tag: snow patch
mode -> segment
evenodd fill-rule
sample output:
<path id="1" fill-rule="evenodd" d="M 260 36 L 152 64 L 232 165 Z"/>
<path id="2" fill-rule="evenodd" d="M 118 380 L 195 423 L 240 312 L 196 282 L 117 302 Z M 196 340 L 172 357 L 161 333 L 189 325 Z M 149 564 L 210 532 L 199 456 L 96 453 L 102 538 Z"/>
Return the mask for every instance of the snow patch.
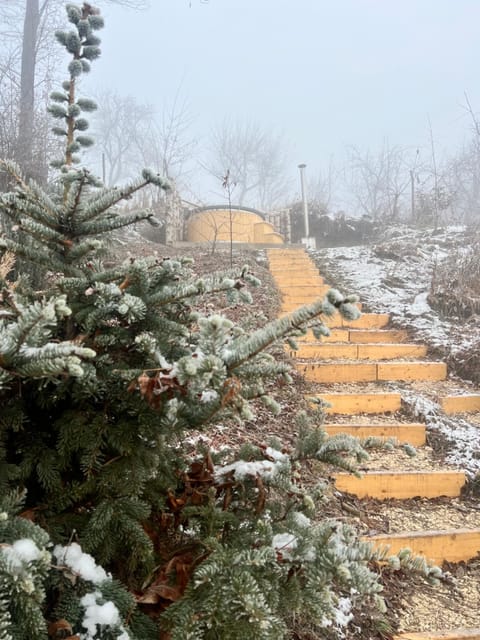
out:
<path id="1" fill-rule="evenodd" d="M 98 584 L 106 580 L 110 580 L 111 576 L 105 572 L 101 566 L 97 565 L 93 557 L 89 554 L 83 552 L 80 546 L 76 543 L 72 543 L 67 546 L 56 545 L 54 549 L 53 554 L 59 564 L 67 565 L 71 570 L 85 580 Z"/>
<path id="2" fill-rule="evenodd" d="M 87 594 L 80 600 L 80 604 L 85 608 L 85 614 L 81 624 L 88 632 L 80 635 L 81 640 L 95 640 L 99 631 L 104 631 L 109 627 L 113 628 L 112 631 L 118 631 L 119 635 L 116 636 L 116 640 L 129 640 L 130 637 L 122 625 L 119 610 L 113 602 L 109 601 L 102 604 L 98 602 L 102 597 L 100 592 L 96 591 Z"/>
<path id="3" fill-rule="evenodd" d="M 24 570 L 25 566 L 34 561 L 38 560 L 42 557 L 42 553 L 33 540 L 27 538 L 23 538 L 16 541 L 11 545 L 4 546 L 0 547 L 0 550 L 5 558 L 11 570 L 15 573 L 20 573 Z"/>

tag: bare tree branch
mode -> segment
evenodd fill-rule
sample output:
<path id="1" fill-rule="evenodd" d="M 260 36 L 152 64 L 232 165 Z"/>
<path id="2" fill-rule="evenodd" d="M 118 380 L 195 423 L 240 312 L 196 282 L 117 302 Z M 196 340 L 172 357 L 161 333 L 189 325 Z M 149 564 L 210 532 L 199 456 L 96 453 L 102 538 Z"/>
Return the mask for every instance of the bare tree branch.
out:
<path id="1" fill-rule="evenodd" d="M 231 182 L 236 185 L 236 204 L 258 207 L 263 210 L 267 210 L 277 205 L 286 197 L 289 187 L 287 164 L 286 144 L 282 136 L 263 129 L 258 123 L 237 121 L 233 122 L 226 120 L 220 125 L 212 130 L 210 142 L 210 153 L 204 165 L 208 172 L 220 181 L 229 169 Z"/>

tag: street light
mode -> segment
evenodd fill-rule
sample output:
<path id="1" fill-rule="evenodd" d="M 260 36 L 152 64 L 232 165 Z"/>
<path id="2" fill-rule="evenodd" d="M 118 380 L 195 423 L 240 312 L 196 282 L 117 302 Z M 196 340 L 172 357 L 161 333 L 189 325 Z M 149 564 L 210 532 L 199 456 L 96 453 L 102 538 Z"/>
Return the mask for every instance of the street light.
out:
<path id="1" fill-rule="evenodd" d="M 315 237 L 309 237 L 309 222 L 308 205 L 305 184 L 305 178 L 304 171 L 307 165 L 303 163 L 298 165 L 299 170 L 300 168 L 301 188 L 302 198 L 304 217 L 304 223 L 305 237 L 301 239 L 302 244 L 306 246 L 307 249 L 316 249 L 316 242 Z"/>

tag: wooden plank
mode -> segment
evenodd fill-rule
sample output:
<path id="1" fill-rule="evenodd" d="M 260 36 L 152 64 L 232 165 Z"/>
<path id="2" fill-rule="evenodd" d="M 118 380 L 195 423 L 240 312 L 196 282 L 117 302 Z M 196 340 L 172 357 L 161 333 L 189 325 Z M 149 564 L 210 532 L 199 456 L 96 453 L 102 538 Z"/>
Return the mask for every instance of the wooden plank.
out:
<path id="1" fill-rule="evenodd" d="M 380 363 L 375 362 L 369 363 L 357 362 L 332 364 L 319 362 L 301 363 L 296 364 L 297 370 L 304 374 L 307 380 L 325 383 L 332 382 L 355 382 L 401 380 L 442 380 L 446 378 L 446 364 L 439 362 L 416 362 Z"/>
<path id="2" fill-rule="evenodd" d="M 443 410 L 446 414 L 450 414 L 466 412 L 473 412 L 480 411 L 480 395 L 476 394 L 468 394 L 470 395 L 448 396 L 440 398 L 440 404 Z"/>
<path id="3" fill-rule="evenodd" d="M 331 316 L 327 316 L 322 313 L 321 319 L 324 324 L 328 327 L 337 329 L 343 327 L 343 319 L 340 313 L 336 312 Z M 285 307 L 285 311 L 289 312 L 291 306 L 293 306 L 291 310 L 299 308 L 291 305 L 287 302 L 282 302 Z"/>
<path id="4" fill-rule="evenodd" d="M 319 295 L 308 297 L 288 298 L 282 300 L 282 310 L 293 310 L 303 306 L 309 305 L 314 303 L 320 300 L 320 301 L 324 299 L 324 295 Z"/>
<path id="5" fill-rule="evenodd" d="M 379 330 L 371 329 L 372 330 L 351 329 L 349 332 L 349 339 L 351 342 L 364 344 L 371 343 L 400 343 L 405 342 L 408 338 L 408 331 L 395 329 L 385 330 L 377 329 Z"/>
<path id="6" fill-rule="evenodd" d="M 346 327 L 350 327 L 354 329 L 377 329 L 385 327 L 389 323 L 390 319 L 389 314 L 384 314 L 364 313 L 357 320 L 351 321 L 343 319 L 341 326 Z"/>
<path id="7" fill-rule="evenodd" d="M 293 357 L 301 358 L 322 359 L 361 359 L 374 360 L 389 359 L 407 357 L 420 357 L 426 355 L 426 348 L 424 345 L 408 344 L 362 344 L 358 345 L 353 343 L 345 344 L 323 344 L 318 342 L 311 344 L 304 344 L 300 346 L 298 350 L 292 353 Z"/>
<path id="8" fill-rule="evenodd" d="M 339 312 L 335 312 L 332 316 L 321 315 L 321 319 L 324 324 L 331 329 L 343 328 L 342 317 Z"/>
<path id="9" fill-rule="evenodd" d="M 280 314 L 283 315 L 292 313 L 304 306 L 308 306 L 313 303 L 318 301 L 318 298 L 317 300 L 313 300 L 310 302 L 302 304 L 294 304 L 282 305 L 281 309 L 280 310 Z"/>
<path id="10" fill-rule="evenodd" d="M 338 329 L 330 329 L 330 336 L 323 336 L 321 339 L 321 343 L 336 342 L 349 342 L 349 330 L 337 328 Z M 305 335 L 297 337 L 296 340 L 300 343 L 309 342 L 313 342 L 318 343 L 319 341 L 314 335 L 312 330 L 310 328 Z"/>
<path id="11" fill-rule="evenodd" d="M 323 299 L 330 288 L 321 286 L 312 288 L 310 292 L 306 293 L 297 292 L 297 288 L 293 288 L 290 290 L 282 290 L 282 300 L 284 303 L 295 304 L 306 304 L 310 303 L 315 300 L 322 298 Z"/>
<path id="12" fill-rule="evenodd" d="M 386 439 L 393 438 L 402 443 L 408 443 L 414 446 L 424 446 L 426 442 L 426 428 L 424 424 L 416 423 L 380 424 L 331 424 L 327 423 L 322 426 L 329 436 L 344 433 L 360 438 L 366 438 L 371 436 Z"/>
<path id="13" fill-rule="evenodd" d="M 369 414 L 391 412 L 399 411 L 401 407 L 401 395 L 398 393 L 348 393 L 326 394 L 322 393 L 317 396 L 321 398 L 333 406 L 326 409 L 326 413 L 331 414 L 344 414 L 351 415 L 363 413 Z"/>
<path id="14" fill-rule="evenodd" d="M 336 328 L 338 329 L 330 329 L 330 336 L 325 336 L 321 338 L 322 343 L 341 342 L 349 342 L 349 331 L 346 329 L 342 329 Z M 312 333 L 311 335 L 313 340 L 315 340 Z M 307 331 L 307 339 L 309 334 Z"/>
<path id="15" fill-rule="evenodd" d="M 290 265 L 299 266 L 306 266 L 313 267 L 317 268 L 315 264 L 308 258 L 291 257 L 283 257 L 281 258 L 269 258 L 268 263 L 269 268 L 283 268 L 287 269 Z"/>
<path id="16" fill-rule="evenodd" d="M 434 530 L 430 531 L 406 532 L 395 534 L 386 534 L 364 537 L 363 539 L 373 543 L 375 547 L 388 546 L 391 554 L 397 554 L 401 549 L 408 548 L 416 555 L 421 555 L 435 564 L 441 564 L 445 561 L 455 563 L 468 561 L 477 556 L 480 551 L 480 529 L 475 529 Z"/>
<path id="17" fill-rule="evenodd" d="M 306 252 L 302 251 L 283 251 L 279 249 L 278 251 L 273 250 L 269 251 L 267 249 L 267 256 L 269 261 L 272 260 L 307 260 L 313 262 L 311 258 Z"/>
<path id="18" fill-rule="evenodd" d="M 382 471 L 378 472 L 367 472 L 360 479 L 348 474 L 335 474 L 335 485 L 338 490 L 353 494 L 360 498 L 369 497 L 379 499 L 387 499 L 391 498 L 402 499 L 421 497 L 431 498 L 440 496 L 455 497 L 459 496 L 462 488 L 465 483 L 465 476 L 464 472 L 450 471 L 415 472 L 399 472 Z"/>
<path id="19" fill-rule="evenodd" d="M 296 369 L 302 373 L 307 380 L 325 383 L 348 382 L 362 382 L 375 381 L 377 376 L 377 366 L 375 363 L 369 364 L 360 363 L 334 364 L 328 364 L 316 363 L 304 364 L 296 363 Z"/>
<path id="20" fill-rule="evenodd" d="M 321 359 L 356 358 L 357 346 L 349 344 L 348 342 L 331 344 L 331 343 L 324 344 L 323 342 L 306 343 L 299 342 L 298 349 L 296 350 L 289 349 L 291 357 L 303 359 L 312 359 L 316 360 Z"/>
<path id="21" fill-rule="evenodd" d="M 409 381 L 414 380 L 442 380 L 446 379 L 447 373 L 447 368 L 445 363 L 441 362 L 405 362 L 393 363 L 378 363 L 378 381 L 399 380 Z"/>
<path id="22" fill-rule="evenodd" d="M 310 295 L 317 296 L 324 293 L 326 287 L 323 285 L 318 286 L 312 285 L 297 285 L 293 290 L 289 289 L 285 291 L 282 291 L 282 296 L 286 297 L 292 295 L 296 296 Z"/>
<path id="23" fill-rule="evenodd" d="M 281 289 L 282 301 L 284 305 L 295 304 L 300 305 L 309 304 L 319 298 L 323 299 L 331 288 L 332 287 L 327 286 L 325 287 L 316 287 L 317 290 L 315 294 L 307 295 L 301 295 L 291 294 L 290 291 L 296 291 L 297 287 L 293 287 L 290 289 Z M 339 321 L 340 316 L 336 314 L 335 317 L 335 324 Z M 361 303 L 357 303 L 356 306 L 361 312 Z M 323 315 L 322 319 L 327 319 Z"/>
<path id="24" fill-rule="evenodd" d="M 308 275 L 312 277 L 317 277 L 323 279 L 319 272 L 311 267 L 295 268 L 295 269 L 287 267 L 276 267 L 274 268 L 270 268 L 269 270 L 271 274 L 274 278 L 281 278 L 291 276 L 299 277 L 303 274 L 304 276 Z"/>
<path id="25" fill-rule="evenodd" d="M 411 357 L 421 357 L 425 356 L 427 352 L 427 348 L 425 345 L 417 344 L 360 344 L 358 347 L 358 353 L 357 358 L 362 359 L 376 360 L 389 359 Z"/>
<path id="26" fill-rule="evenodd" d="M 279 289 L 284 290 L 292 287 L 301 286 L 312 286 L 319 287 L 323 286 L 323 279 L 318 276 L 306 275 L 308 274 L 298 275 L 287 274 L 280 276 L 274 276 L 275 283 Z"/>
<path id="27" fill-rule="evenodd" d="M 295 351 L 290 350 L 291 356 L 298 358 L 325 359 L 336 359 L 341 358 L 356 359 L 358 354 L 358 346 L 353 344 L 346 343 L 332 344 L 323 344 L 318 343 L 314 344 L 307 344 L 299 345 L 299 349 Z"/>
<path id="28" fill-rule="evenodd" d="M 312 265 L 296 266 L 298 265 L 284 265 L 286 266 L 270 267 L 269 269 L 272 275 L 304 274 L 319 275 L 319 271 Z"/>
<path id="29" fill-rule="evenodd" d="M 402 633 L 393 637 L 393 640 L 480 640 L 480 628 L 474 629 L 457 629 L 448 631 L 434 632 L 431 631 L 427 632 L 418 632 L 420 633 L 410 632 Z"/>
<path id="30" fill-rule="evenodd" d="M 270 255 L 284 254 L 288 255 L 293 254 L 297 254 L 301 253 L 306 255 L 305 247 L 301 246 L 295 246 L 287 247 L 283 246 L 282 248 L 272 248 L 267 250 L 267 254 Z"/>

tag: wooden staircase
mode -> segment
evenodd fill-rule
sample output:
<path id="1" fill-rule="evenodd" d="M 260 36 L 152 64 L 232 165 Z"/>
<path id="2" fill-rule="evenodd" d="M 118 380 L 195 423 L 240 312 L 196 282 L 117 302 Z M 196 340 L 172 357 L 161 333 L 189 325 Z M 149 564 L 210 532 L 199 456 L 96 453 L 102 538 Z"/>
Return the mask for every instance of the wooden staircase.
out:
<path id="1" fill-rule="evenodd" d="M 409 343 L 407 332 L 388 328 L 389 314 L 364 313 L 357 321 L 348 321 L 337 314 L 330 318 L 322 318 L 332 331 L 329 337 L 318 341 L 310 331 L 298 341 L 298 350 L 287 349 L 298 371 L 309 381 L 322 385 L 320 393 L 308 396 L 320 398 L 331 405 L 326 411 L 327 417 L 325 428 L 330 435 L 346 433 L 360 437 L 376 436 L 395 439 L 421 447 L 426 443 L 425 424 L 398 422 L 393 417 L 401 408 L 401 396 L 382 387 L 393 381 L 438 381 L 447 378 L 446 363 L 425 361 L 426 349 L 425 345 Z M 463 471 L 407 471 L 400 469 L 392 471 L 367 471 L 359 478 L 343 473 L 335 474 L 335 485 L 338 490 L 361 498 L 390 499 L 453 497 L 459 496 L 466 480 Z M 447 529 L 371 536 L 367 538 L 377 545 L 389 545 L 393 554 L 406 547 L 438 564 L 471 560 L 480 550 L 480 529 Z M 282 296 L 281 316 L 286 314 L 325 295 L 329 288 L 320 275 L 313 262 L 303 249 L 268 249 L 270 271 Z M 425 633 L 411 632 L 400 634 L 396 640 L 480 640 L 480 628 Z M 439 402 L 447 414 L 457 411 L 480 411 L 480 396 L 443 397 Z M 330 385 L 345 382 L 350 391 L 338 393 Z M 366 384 L 370 387 L 366 392 L 362 387 Z"/>

